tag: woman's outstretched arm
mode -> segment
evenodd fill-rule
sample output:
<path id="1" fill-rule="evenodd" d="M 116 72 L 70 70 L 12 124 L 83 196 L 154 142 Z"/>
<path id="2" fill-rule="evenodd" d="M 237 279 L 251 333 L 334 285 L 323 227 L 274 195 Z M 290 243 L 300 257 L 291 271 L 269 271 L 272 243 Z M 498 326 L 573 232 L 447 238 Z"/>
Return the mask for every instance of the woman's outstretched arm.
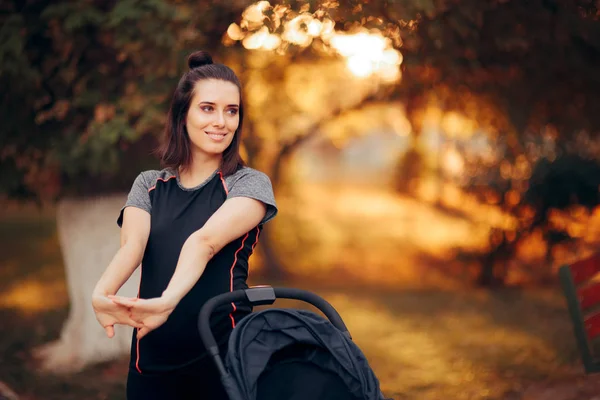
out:
<path id="1" fill-rule="evenodd" d="M 150 232 L 150 215 L 147 211 L 134 207 L 127 207 L 124 211 L 121 233 L 121 246 L 96 285 L 92 295 L 92 302 L 97 318 L 110 338 L 114 336 L 114 324 L 119 323 L 138 327 L 142 325 L 132 320 L 130 311 L 127 307 L 115 305 L 107 296 L 115 294 L 133 273 L 140 264 L 143 256 Z"/>

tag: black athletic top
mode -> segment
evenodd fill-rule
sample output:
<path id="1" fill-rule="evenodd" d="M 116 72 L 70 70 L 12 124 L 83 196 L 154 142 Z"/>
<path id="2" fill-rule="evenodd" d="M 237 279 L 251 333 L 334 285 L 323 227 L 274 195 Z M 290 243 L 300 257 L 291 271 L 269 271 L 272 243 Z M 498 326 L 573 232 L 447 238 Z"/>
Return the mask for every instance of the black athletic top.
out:
<path id="1" fill-rule="evenodd" d="M 168 285 L 176 267 L 182 246 L 190 235 L 201 228 L 209 218 L 229 197 L 250 197 L 261 201 L 267 205 L 267 213 L 259 225 L 221 249 L 208 263 L 200 279 L 176 307 L 165 323 L 139 340 L 133 335 L 130 366 L 141 373 L 153 373 L 192 368 L 204 358 L 206 351 L 200 339 L 197 327 L 198 314 L 203 304 L 210 298 L 222 293 L 247 287 L 248 260 L 258 241 L 262 225 L 276 215 L 277 209 L 270 180 L 265 174 L 245 166 L 226 178 L 217 170 L 203 183 L 193 188 L 186 188 L 181 185 L 178 174 L 172 169 L 144 171 L 137 177 L 117 221 L 121 227 L 124 207 L 133 206 L 146 210 L 151 216 L 151 229 L 143 258 L 139 298 L 159 298 Z M 249 307 L 232 303 L 215 311 L 211 320 L 211 326 L 216 339 L 222 344 L 228 337 L 236 322 L 252 311 Z"/>

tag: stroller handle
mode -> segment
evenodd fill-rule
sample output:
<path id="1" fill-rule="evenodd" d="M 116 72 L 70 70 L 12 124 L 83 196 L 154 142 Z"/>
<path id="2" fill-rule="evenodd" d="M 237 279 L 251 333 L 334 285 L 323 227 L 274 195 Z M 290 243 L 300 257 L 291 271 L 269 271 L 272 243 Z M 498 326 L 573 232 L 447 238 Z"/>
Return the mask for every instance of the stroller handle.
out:
<path id="1" fill-rule="evenodd" d="M 205 347 L 213 357 L 219 355 L 219 350 L 217 344 L 210 328 L 209 319 L 214 309 L 219 306 L 229 303 L 238 302 L 244 302 L 253 306 L 262 305 L 273 304 L 276 299 L 290 299 L 299 300 L 311 304 L 321 311 L 337 329 L 350 338 L 351 337 L 341 317 L 334 307 L 323 298 L 311 292 L 294 288 L 275 288 L 268 286 L 257 286 L 246 289 L 241 289 L 218 295 L 208 300 L 201 309 L 198 320 L 198 327 L 201 339 Z"/>

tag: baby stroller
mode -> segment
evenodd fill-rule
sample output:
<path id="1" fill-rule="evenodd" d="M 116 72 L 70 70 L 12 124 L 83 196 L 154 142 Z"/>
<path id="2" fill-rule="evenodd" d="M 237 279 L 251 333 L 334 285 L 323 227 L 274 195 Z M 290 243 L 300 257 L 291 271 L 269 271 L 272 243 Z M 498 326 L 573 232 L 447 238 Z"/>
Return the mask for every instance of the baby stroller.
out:
<path id="1" fill-rule="evenodd" d="M 328 302 L 314 293 L 292 288 L 274 288 L 267 286 L 260 286 L 219 295 L 211 299 L 202 307 L 198 320 L 198 326 L 201 338 L 218 368 L 222 381 L 230 400 L 370 400 L 385 400 L 380 390 L 379 383 L 362 352 L 354 343 L 340 315 Z M 216 307 L 233 302 L 245 302 L 254 306 L 272 304 L 278 298 L 301 300 L 318 308 L 329 320 L 309 311 L 281 308 L 271 308 L 250 314 L 241 320 L 233 330 L 228 342 L 228 350 L 223 363 L 218 347 L 209 325 L 209 318 Z"/>

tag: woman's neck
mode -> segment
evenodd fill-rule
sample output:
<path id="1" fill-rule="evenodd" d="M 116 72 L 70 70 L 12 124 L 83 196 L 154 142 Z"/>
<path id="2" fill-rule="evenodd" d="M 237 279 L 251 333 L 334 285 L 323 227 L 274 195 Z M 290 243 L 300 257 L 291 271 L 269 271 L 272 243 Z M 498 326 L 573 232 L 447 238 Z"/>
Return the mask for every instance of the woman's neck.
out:
<path id="1" fill-rule="evenodd" d="M 186 187 L 194 187 L 199 185 L 202 183 L 220 167 L 221 159 L 220 156 L 211 158 L 205 157 L 194 157 L 190 165 L 183 170 L 179 170 L 180 183 Z"/>

